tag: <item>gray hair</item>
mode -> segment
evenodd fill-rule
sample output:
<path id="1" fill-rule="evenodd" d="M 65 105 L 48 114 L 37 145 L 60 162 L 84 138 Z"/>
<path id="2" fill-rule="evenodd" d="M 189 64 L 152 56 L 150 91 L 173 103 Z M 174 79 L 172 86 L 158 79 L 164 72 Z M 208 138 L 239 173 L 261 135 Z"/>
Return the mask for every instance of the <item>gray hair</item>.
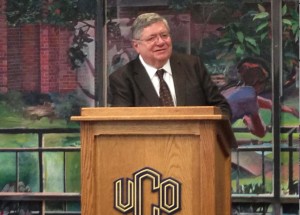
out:
<path id="1" fill-rule="evenodd" d="M 158 14 L 156 13 L 145 13 L 140 15 L 135 19 L 135 20 L 131 28 L 132 35 L 132 39 L 140 39 L 143 29 L 149 26 L 154 23 L 161 22 L 163 22 L 166 26 L 169 32 L 170 28 L 166 19 Z"/>

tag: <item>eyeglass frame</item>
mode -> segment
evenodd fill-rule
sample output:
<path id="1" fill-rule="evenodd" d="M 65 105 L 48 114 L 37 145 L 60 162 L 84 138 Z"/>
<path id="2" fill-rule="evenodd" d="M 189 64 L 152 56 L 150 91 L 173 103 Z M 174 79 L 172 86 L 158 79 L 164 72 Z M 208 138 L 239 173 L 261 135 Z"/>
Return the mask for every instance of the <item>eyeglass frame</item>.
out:
<path id="1" fill-rule="evenodd" d="M 145 39 L 134 39 L 132 40 L 138 41 L 145 42 L 149 44 L 151 44 L 156 42 L 160 39 L 159 38 L 163 40 L 164 41 L 165 41 L 171 37 L 169 36 L 171 36 L 169 32 L 164 32 L 154 35 L 149 36 L 149 38 Z"/>

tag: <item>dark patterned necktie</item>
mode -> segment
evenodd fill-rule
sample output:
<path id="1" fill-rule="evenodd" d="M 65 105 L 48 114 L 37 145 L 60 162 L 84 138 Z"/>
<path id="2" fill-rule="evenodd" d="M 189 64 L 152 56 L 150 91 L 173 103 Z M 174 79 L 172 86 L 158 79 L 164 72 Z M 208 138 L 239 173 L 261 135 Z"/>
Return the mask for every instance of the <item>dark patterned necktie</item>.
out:
<path id="1" fill-rule="evenodd" d="M 165 72 L 165 70 L 161 69 L 156 72 L 158 77 L 159 77 L 160 87 L 159 91 L 160 95 L 160 100 L 161 106 L 174 106 L 174 103 L 168 86 L 166 82 L 164 81 L 163 76 Z"/>

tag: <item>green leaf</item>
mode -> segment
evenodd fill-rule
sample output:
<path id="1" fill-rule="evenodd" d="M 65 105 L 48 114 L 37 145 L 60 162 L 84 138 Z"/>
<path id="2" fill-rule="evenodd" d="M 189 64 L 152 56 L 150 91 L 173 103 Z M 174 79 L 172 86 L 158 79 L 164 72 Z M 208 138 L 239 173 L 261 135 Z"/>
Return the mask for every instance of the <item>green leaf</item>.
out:
<path id="1" fill-rule="evenodd" d="M 296 26 L 294 25 L 293 24 L 292 29 L 293 34 L 297 34 L 295 33 L 299 32 L 299 26 Z"/>
<path id="2" fill-rule="evenodd" d="M 253 20 L 259 19 L 263 19 L 269 17 L 269 13 L 267 12 L 261 12 L 263 13 L 259 13 L 254 16 Z"/>
<path id="3" fill-rule="evenodd" d="M 268 33 L 269 32 L 264 32 L 266 33 L 261 34 L 260 39 L 262 41 L 267 37 Z"/>
<path id="4" fill-rule="evenodd" d="M 256 40 L 253 38 L 249 37 L 245 37 L 245 41 L 247 41 L 247 43 L 251 44 L 253 46 L 257 46 Z"/>
<path id="5" fill-rule="evenodd" d="M 282 16 L 286 15 L 287 11 L 287 6 L 285 4 L 282 8 Z"/>
<path id="6" fill-rule="evenodd" d="M 248 44 L 246 44 L 246 47 L 250 49 L 251 51 L 257 55 L 260 55 L 260 50 L 259 46 L 252 46 Z"/>
<path id="7" fill-rule="evenodd" d="M 261 23 L 256 29 L 256 32 L 258 32 L 266 28 L 266 26 L 267 28 L 269 23 L 267 22 L 263 22 L 265 23 Z"/>
<path id="8" fill-rule="evenodd" d="M 298 20 L 294 21 L 296 20 L 291 20 L 292 26 L 300 27 L 299 26 L 299 21 Z"/>
<path id="9" fill-rule="evenodd" d="M 236 55 L 238 56 L 242 56 L 245 52 L 243 48 L 239 45 L 236 47 Z"/>
<path id="10" fill-rule="evenodd" d="M 258 4 L 258 10 L 261 12 L 265 12 L 266 11 L 264 7 L 260 4 Z"/>
<path id="11" fill-rule="evenodd" d="M 290 14 L 293 20 L 298 21 L 298 17 L 299 15 L 297 11 L 296 10 L 292 10 L 291 9 Z"/>
<path id="12" fill-rule="evenodd" d="M 231 41 L 231 39 L 229 38 L 223 38 L 219 40 L 218 39 L 218 43 L 225 43 Z"/>
<path id="13" fill-rule="evenodd" d="M 234 43 L 230 42 L 227 42 L 222 45 L 226 46 L 230 46 Z"/>
<path id="14" fill-rule="evenodd" d="M 285 24 L 289 26 L 293 25 L 292 24 L 292 21 L 288 19 L 282 19 L 283 24 Z"/>
<path id="15" fill-rule="evenodd" d="M 239 31 L 238 31 L 236 35 L 237 35 L 238 41 L 241 43 L 243 43 L 244 39 L 244 35 L 243 32 Z"/>

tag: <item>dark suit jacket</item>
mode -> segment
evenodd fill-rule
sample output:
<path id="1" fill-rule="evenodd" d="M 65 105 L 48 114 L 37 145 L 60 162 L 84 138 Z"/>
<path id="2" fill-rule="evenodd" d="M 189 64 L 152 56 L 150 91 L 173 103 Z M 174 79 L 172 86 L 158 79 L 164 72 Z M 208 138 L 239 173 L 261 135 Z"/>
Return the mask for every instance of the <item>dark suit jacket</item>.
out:
<path id="1" fill-rule="evenodd" d="M 223 112 L 231 116 L 231 112 L 230 107 L 226 100 L 220 92 L 216 85 L 211 80 L 211 79 L 199 57 L 183 54 L 173 53 L 170 59 L 170 63 L 175 87 L 177 106 L 219 106 Z M 138 57 L 110 75 L 109 79 L 110 95 L 111 97 L 109 103 L 113 106 L 122 106 L 120 107 L 131 106 L 143 107 L 150 106 L 159 106 L 159 98 L 149 77 Z"/>

